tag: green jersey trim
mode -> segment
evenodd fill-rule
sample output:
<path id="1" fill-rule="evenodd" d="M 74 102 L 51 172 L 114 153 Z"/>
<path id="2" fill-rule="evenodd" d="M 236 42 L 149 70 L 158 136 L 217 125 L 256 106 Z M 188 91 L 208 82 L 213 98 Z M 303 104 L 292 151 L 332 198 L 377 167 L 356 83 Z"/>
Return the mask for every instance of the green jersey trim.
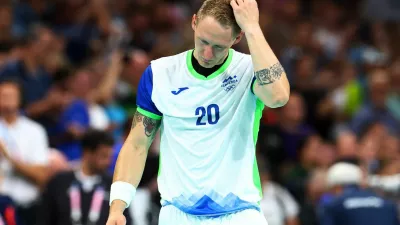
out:
<path id="1" fill-rule="evenodd" d="M 256 147 L 257 140 L 258 138 L 258 134 L 260 126 L 260 123 L 264 107 L 264 103 L 260 100 L 257 97 L 256 103 L 256 107 L 254 119 L 253 128 L 253 138 L 255 149 Z M 261 182 L 258 168 L 256 156 L 255 155 L 253 166 L 253 182 L 259 191 L 260 197 L 262 197 L 263 196 Z"/>
<path id="2" fill-rule="evenodd" d="M 187 52 L 186 61 L 187 66 L 190 73 L 192 75 L 196 78 L 202 80 L 210 80 L 218 76 L 224 72 L 226 71 L 232 60 L 233 54 L 233 49 L 229 49 L 228 57 L 224 64 L 216 71 L 210 75 L 211 76 L 206 77 L 196 72 L 196 71 L 193 66 L 192 62 L 191 57 L 193 53 L 193 50 L 190 50 Z"/>
<path id="3" fill-rule="evenodd" d="M 137 111 L 143 115 L 150 118 L 157 120 L 161 120 L 162 118 L 163 117 L 156 114 L 149 112 L 139 107 L 137 107 Z"/>

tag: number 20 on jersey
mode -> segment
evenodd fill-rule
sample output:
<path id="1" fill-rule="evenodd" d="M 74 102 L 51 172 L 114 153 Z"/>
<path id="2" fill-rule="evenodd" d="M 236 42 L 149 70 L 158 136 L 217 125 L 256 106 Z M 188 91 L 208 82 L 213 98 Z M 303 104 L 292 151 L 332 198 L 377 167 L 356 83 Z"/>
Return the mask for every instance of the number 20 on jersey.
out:
<path id="1" fill-rule="evenodd" d="M 196 124 L 198 126 L 203 126 L 208 124 L 213 125 L 217 124 L 220 118 L 218 105 L 214 104 L 212 104 L 206 107 L 201 106 L 197 108 L 196 107 L 195 115 L 198 116 Z"/>

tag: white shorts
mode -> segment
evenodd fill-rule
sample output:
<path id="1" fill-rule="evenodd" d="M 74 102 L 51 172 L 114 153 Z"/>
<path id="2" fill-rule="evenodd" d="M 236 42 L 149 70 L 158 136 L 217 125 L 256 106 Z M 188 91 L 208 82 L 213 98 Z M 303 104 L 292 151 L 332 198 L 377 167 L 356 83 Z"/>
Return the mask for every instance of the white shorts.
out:
<path id="1" fill-rule="evenodd" d="M 221 216 L 213 218 L 214 217 L 196 216 L 184 213 L 172 205 L 168 205 L 161 208 L 159 219 L 159 225 L 268 225 L 267 221 L 262 213 L 254 209 L 243 210 L 239 212 Z"/>

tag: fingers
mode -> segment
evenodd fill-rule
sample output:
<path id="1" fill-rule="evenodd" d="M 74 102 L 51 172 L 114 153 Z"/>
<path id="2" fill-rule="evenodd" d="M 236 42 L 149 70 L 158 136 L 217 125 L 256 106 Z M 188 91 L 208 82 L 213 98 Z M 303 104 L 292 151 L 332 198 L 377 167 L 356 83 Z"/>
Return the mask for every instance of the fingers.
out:
<path id="1" fill-rule="evenodd" d="M 231 3 L 230 3 L 233 9 L 235 10 L 239 7 L 236 1 L 237 0 L 231 0 Z"/>
<path id="2" fill-rule="evenodd" d="M 245 1 L 246 0 L 236 0 L 236 1 L 239 6 L 243 4 Z"/>
<path id="3" fill-rule="evenodd" d="M 247 3 L 257 3 L 256 0 L 232 0 L 231 3 L 231 5 L 234 9 Z"/>

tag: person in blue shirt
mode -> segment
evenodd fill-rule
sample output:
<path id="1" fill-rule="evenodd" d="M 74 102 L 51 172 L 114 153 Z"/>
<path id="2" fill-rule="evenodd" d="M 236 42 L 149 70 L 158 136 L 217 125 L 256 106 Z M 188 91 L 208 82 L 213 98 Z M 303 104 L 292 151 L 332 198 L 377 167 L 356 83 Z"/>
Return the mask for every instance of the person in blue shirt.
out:
<path id="1" fill-rule="evenodd" d="M 328 170 L 327 177 L 327 185 L 335 196 L 329 203 L 325 205 L 320 213 L 320 224 L 325 225 L 400 225 L 395 204 L 389 201 L 384 199 L 373 192 L 366 189 L 362 188 L 362 184 L 363 174 L 361 169 L 357 166 L 350 163 L 340 162 L 335 164 Z"/>

